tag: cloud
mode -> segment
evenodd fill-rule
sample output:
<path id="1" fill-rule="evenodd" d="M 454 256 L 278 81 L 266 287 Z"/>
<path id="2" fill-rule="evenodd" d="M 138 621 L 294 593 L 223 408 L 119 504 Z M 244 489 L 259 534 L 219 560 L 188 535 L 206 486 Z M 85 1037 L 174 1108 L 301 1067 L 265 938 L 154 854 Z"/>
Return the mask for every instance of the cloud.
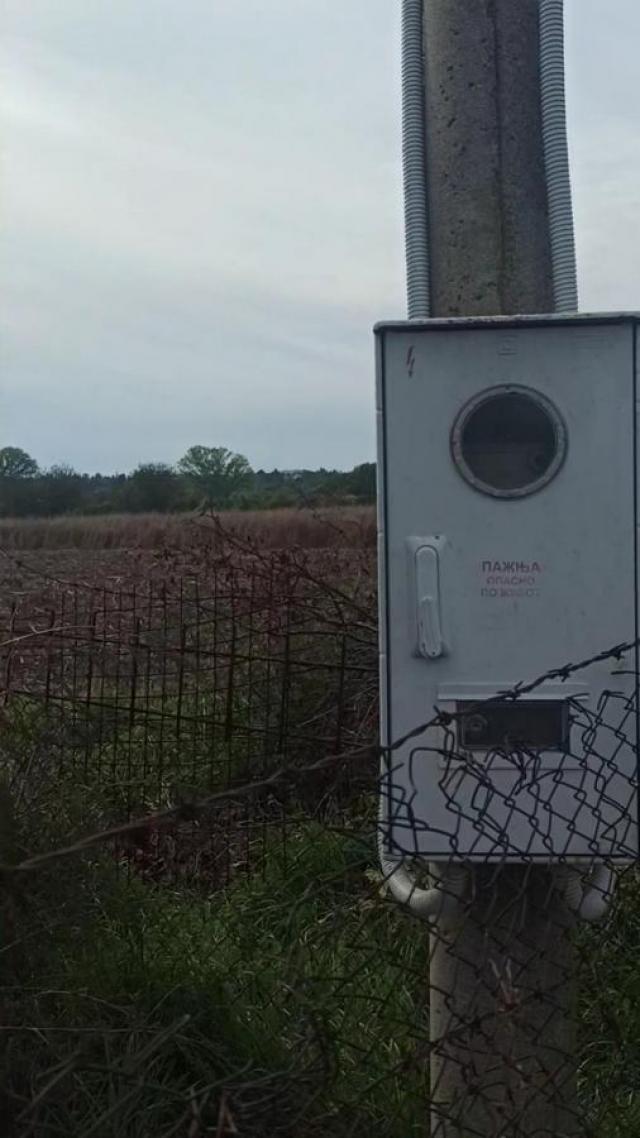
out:
<path id="1" fill-rule="evenodd" d="M 373 416 L 371 325 L 381 312 L 402 313 L 401 242 L 389 238 L 400 225 L 396 95 L 370 130 L 372 59 L 337 48 L 336 29 L 372 26 L 368 48 L 385 49 L 372 4 L 356 4 L 348 20 L 336 11 L 327 21 L 321 3 L 289 4 L 249 5 L 240 20 L 237 4 L 194 5 L 185 31 L 186 4 L 79 5 L 66 1 L 54 13 L 37 3 L 13 7 L 4 70 L 4 125 L 9 173 L 1 251 L 9 300 L 4 314 L 5 380 L 1 402 L 13 435 L 45 461 L 64 458 L 89 467 L 132 464 L 142 458 L 174 457 L 206 429 L 209 441 L 238 446 L 256 462 L 289 465 L 310 461 L 348 465 L 372 454 Z"/>
<path id="2" fill-rule="evenodd" d="M 32 450 L 42 463 L 65 460 L 87 469 L 129 468 L 141 460 L 174 459 L 195 441 L 228 444 L 263 465 L 350 465 L 373 455 L 373 377 L 371 325 L 379 318 L 403 316 L 404 304 L 399 118 L 399 2 L 383 0 L 141 0 L 5 0 L 1 124 L 4 151 L 3 226 L 0 236 L 3 366 L 0 408 L 6 441 Z M 626 0 L 602 7 L 600 0 L 568 0 L 570 108 L 583 298 L 587 308 L 636 305 L 638 245 L 635 229 L 640 175 L 634 47 L 640 11 Z"/>
<path id="3" fill-rule="evenodd" d="M 640 237 L 636 220 L 640 204 L 640 137 L 637 126 L 640 116 L 640 95 L 636 81 L 637 59 L 636 41 L 640 30 L 640 10 L 634 0 L 613 0 L 605 5 L 599 0 L 566 0 L 568 56 L 567 79 L 573 182 L 582 308 L 590 310 L 640 309 Z"/>

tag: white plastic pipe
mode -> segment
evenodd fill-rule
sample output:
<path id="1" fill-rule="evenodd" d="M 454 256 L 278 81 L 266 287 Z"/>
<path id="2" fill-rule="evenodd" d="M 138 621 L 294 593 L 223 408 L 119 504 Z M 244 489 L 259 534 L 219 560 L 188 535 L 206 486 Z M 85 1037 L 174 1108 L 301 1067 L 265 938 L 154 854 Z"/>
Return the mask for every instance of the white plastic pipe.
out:
<path id="1" fill-rule="evenodd" d="M 430 286 L 429 241 L 426 153 L 425 71 L 423 36 L 423 0 L 403 0 L 402 17 L 402 106 L 403 128 L 403 166 L 408 315 L 410 319 L 427 319 L 430 314 Z"/>
<path id="2" fill-rule="evenodd" d="M 564 0 L 540 0 L 540 40 L 542 119 L 553 273 L 554 308 L 558 312 L 576 312 L 578 308 L 577 270 L 566 114 L 564 28 Z"/>
<path id="3" fill-rule="evenodd" d="M 381 793 L 378 829 L 378 856 L 385 883 L 394 899 L 400 904 L 407 907 L 414 914 L 424 919 L 455 915 L 459 911 L 461 903 L 468 886 L 468 871 L 465 865 L 458 863 L 444 866 L 434 865 L 430 866 L 430 871 L 437 883 L 433 888 L 425 889 L 418 887 L 415 880 L 407 869 L 404 859 L 391 857 L 385 850 L 384 839 L 387 826 L 385 811 L 385 796 Z"/>
<path id="4" fill-rule="evenodd" d="M 437 874 L 438 884 L 429 889 L 419 888 L 402 861 L 394 861 L 386 858 L 380 860 L 385 881 L 391 894 L 398 903 L 406 907 L 414 914 L 424 919 L 453 916 L 459 911 L 463 897 L 467 889 L 468 879 L 467 869 L 461 865 L 456 865 L 442 869 Z M 430 870 L 433 875 L 437 867 L 430 866 Z"/>
<path id="5" fill-rule="evenodd" d="M 578 866 L 558 866 L 557 875 L 558 887 L 569 909 L 581 920 L 591 923 L 597 922 L 605 917 L 610 907 L 615 890 L 615 876 L 613 870 L 603 864 L 598 864 L 585 874 Z"/>

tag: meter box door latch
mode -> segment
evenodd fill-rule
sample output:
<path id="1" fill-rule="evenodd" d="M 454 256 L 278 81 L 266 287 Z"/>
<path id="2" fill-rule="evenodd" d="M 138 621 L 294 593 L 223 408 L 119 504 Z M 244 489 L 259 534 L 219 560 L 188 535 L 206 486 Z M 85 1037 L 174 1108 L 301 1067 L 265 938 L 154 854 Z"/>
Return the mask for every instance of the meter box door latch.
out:
<path id="1" fill-rule="evenodd" d="M 637 636 L 638 621 L 637 316 L 531 317 L 395 323 L 377 327 L 382 736 L 388 764 L 381 784 L 388 854 L 447 860 L 632 860 L 638 855 Z M 605 658 L 560 680 L 555 669 L 594 658 L 612 645 L 632 644 L 624 659 Z"/>

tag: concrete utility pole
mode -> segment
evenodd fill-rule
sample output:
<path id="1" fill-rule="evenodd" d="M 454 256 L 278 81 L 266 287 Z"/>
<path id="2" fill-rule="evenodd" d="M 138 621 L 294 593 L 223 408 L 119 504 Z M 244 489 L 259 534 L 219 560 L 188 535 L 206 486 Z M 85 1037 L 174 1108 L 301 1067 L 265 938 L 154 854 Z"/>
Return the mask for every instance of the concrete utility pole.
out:
<path id="1" fill-rule="evenodd" d="M 425 42 L 429 219 L 432 316 L 545 313 L 553 311 L 552 268 L 542 130 L 538 0 L 425 0 L 424 22 Z"/>
<path id="2" fill-rule="evenodd" d="M 423 0 L 424 12 L 431 316 L 452 316 L 553 312 L 552 256 L 542 128 L 538 0 Z M 576 1111 L 575 1045 L 572 1008 L 573 959 L 570 917 L 553 889 L 550 871 L 526 866 L 486 867 L 474 870 L 471 898 L 457 921 L 440 921 L 431 938 L 430 983 L 432 1138 L 566 1138 L 582 1133 Z"/>

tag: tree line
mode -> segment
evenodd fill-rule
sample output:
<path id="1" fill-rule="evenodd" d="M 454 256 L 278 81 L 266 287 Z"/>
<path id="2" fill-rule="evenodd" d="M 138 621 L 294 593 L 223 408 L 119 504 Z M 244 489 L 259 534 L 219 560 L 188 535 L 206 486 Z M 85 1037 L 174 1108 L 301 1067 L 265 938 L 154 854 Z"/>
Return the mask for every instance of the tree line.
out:
<path id="1" fill-rule="evenodd" d="M 140 464 L 130 473 L 109 475 L 80 473 L 64 463 L 41 470 L 36 460 L 21 448 L 9 446 L 0 449 L 0 517 L 51 517 L 68 514 L 165 513 L 188 511 L 200 508 L 229 509 L 266 509 L 290 506 L 368 503 L 375 499 L 375 463 L 364 463 L 347 472 L 332 470 L 254 471 L 246 458 L 223 447 L 192 446 L 175 466 L 161 462 Z"/>

